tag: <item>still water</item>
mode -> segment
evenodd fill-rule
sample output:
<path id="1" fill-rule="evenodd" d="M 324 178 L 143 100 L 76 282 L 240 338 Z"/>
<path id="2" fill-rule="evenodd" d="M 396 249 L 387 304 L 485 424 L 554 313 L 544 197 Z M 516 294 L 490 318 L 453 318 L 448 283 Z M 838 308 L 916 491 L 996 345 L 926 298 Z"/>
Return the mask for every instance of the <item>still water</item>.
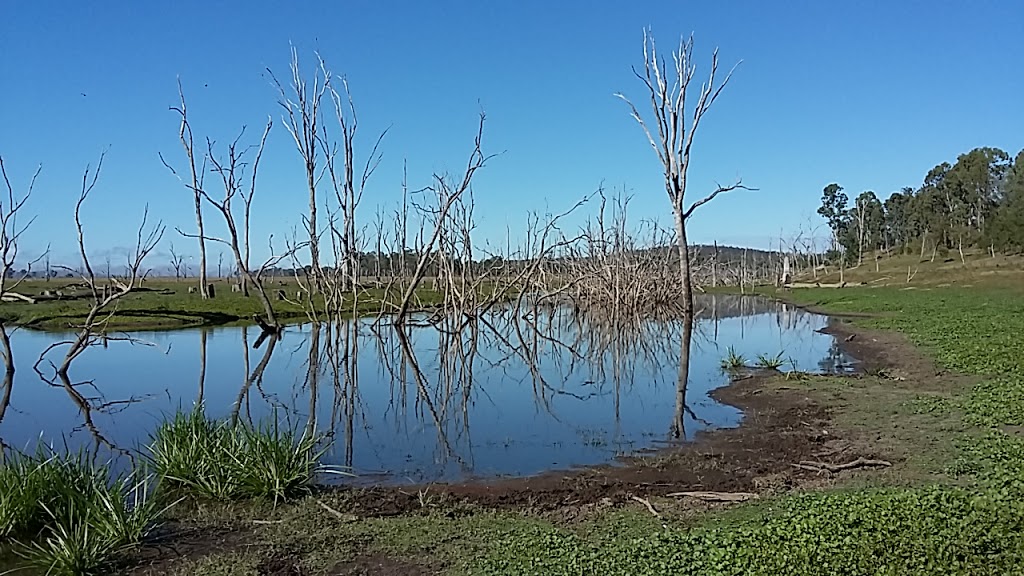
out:
<path id="1" fill-rule="evenodd" d="M 113 452 L 143 448 L 157 423 L 179 409 L 188 410 L 201 401 L 209 417 L 235 417 L 256 423 L 272 418 L 297 429 L 311 427 L 333 439 L 325 463 L 351 468 L 356 482 L 407 483 L 530 474 L 613 461 L 616 456 L 689 439 L 700 430 L 739 425 L 743 413 L 710 398 L 709 392 L 729 382 L 719 365 L 729 346 L 752 362 L 760 354 L 785 357 L 787 369 L 829 373 L 849 367 L 832 336 L 819 333 L 828 318 L 754 296 L 700 296 L 684 403 L 679 404 L 680 321 L 583 317 L 567 308 L 541 309 L 522 315 L 499 309 L 471 322 L 458 319 L 432 323 L 422 316 L 404 335 L 391 326 L 361 319 L 333 327 L 307 325 L 289 327 L 279 341 L 268 340 L 253 348 L 259 329 L 231 327 L 130 334 L 135 342 L 116 340 L 91 348 L 76 360 L 70 374 L 86 404 L 76 403 L 64 387 L 48 384 L 32 367 L 44 350 L 70 335 L 19 330 L 12 339 L 18 368 L 8 407 L 0 424 L 0 439 L 9 447 L 32 450 L 39 440 L 58 447 L 89 447 Z M 36 367 L 47 377 L 65 350 L 57 346 Z"/>

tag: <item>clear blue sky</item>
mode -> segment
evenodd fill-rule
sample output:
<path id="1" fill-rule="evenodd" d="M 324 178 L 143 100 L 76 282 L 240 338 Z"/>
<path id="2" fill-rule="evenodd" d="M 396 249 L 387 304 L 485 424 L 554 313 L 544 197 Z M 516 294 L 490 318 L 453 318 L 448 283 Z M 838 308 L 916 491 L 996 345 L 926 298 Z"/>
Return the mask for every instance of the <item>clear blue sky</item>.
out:
<path id="1" fill-rule="evenodd" d="M 193 226 L 188 194 L 158 161 L 158 151 L 181 165 L 176 116 L 166 108 L 176 100 L 175 77 L 184 80 L 196 132 L 224 141 L 246 123 L 256 133 L 270 114 L 276 118 L 254 211 L 254 243 L 262 247 L 269 232 L 280 241 L 299 220 L 305 201 L 302 169 L 263 69 L 286 75 L 290 41 L 309 65 L 317 48 L 337 74 L 348 75 L 360 113 L 364 153 L 377 130 L 392 126 L 384 145 L 385 160 L 363 202 L 364 222 L 378 203 L 391 205 L 398 197 L 402 160 L 408 158 L 411 186 L 424 186 L 433 170 L 461 170 L 471 141 L 479 103 L 487 110 L 486 150 L 504 153 L 480 173 L 476 186 L 479 233 L 494 241 L 523 224 L 528 209 L 563 209 L 604 182 L 634 192 L 633 216 L 670 221 L 658 162 L 615 91 L 644 100 L 629 66 L 641 63 L 641 30 L 649 25 L 666 51 L 683 34 L 695 33 L 700 77 L 717 45 L 725 67 L 743 59 L 732 83 L 701 126 L 691 176 L 691 198 L 739 176 L 760 192 L 736 192 L 707 205 L 691 221 L 691 240 L 765 247 L 783 230 L 789 234 L 813 216 L 823 186 L 837 180 L 852 194 L 871 188 L 883 197 L 903 186 L 916 186 L 929 168 L 975 146 L 997 146 L 1013 154 L 1024 146 L 1024 74 L 1024 4 L 1016 1 L 713 2 L 507 1 L 194 2 L 0 2 L 0 149 L 17 186 L 25 183 L 39 162 L 44 166 L 30 210 L 40 215 L 26 243 L 25 251 L 52 243 L 55 260 L 74 258 L 72 207 L 84 166 L 110 147 L 101 182 L 86 211 L 88 240 L 97 258 L 132 243 L 134 226 L 145 202 L 171 226 Z M 193 242 L 169 233 L 181 251 L 194 251 Z"/>

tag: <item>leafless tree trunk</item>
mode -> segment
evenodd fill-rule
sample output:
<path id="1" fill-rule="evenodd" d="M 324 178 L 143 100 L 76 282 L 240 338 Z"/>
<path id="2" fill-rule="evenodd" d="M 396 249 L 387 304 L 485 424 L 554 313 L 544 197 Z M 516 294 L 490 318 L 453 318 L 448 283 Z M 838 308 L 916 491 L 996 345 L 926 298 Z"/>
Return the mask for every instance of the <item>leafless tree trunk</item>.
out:
<path id="1" fill-rule="evenodd" d="M 181 118 L 179 137 L 188 160 L 190 172 L 190 181 L 187 182 L 160 156 L 162 162 L 171 172 L 183 182 L 193 195 L 197 227 L 196 237 L 198 241 L 200 258 L 199 271 L 199 292 L 204 300 L 209 297 L 209 285 L 207 278 L 206 239 L 202 209 L 202 190 L 205 171 L 205 155 L 202 167 L 197 167 L 192 129 L 188 121 L 186 101 L 179 77 L 178 82 L 178 89 L 180 100 L 180 107 L 171 107 L 170 110 L 177 112 Z"/>
<path id="2" fill-rule="evenodd" d="M 279 103 L 285 112 L 285 127 L 293 138 L 304 165 L 309 201 L 309 213 L 303 218 L 309 237 L 308 246 L 311 260 L 312 280 L 310 287 L 312 295 L 319 293 L 322 269 L 320 259 L 319 233 L 317 221 L 317 185 L 322 173 L 317 175 L 317 161 L 320 157 L 318 142 L 321 100 L 330 83 L 330 76 L 325 67 L 321 66 L 323 74 L 315 73 L 311 90 L 301 73 L 297 51 L 293 46 L 291 50 L 291 93 L 288 92 L 269 69 L 267 70 L 279 92 Z"/>
<path id="3" fill-rule="evenodd" d="M 341 81 L 343 93 L 339 93 L 332 85 L 329 89 L 341 133 L 341 152 L 343 160 L 341 174 L 336 169 L 335 158 L 338 152 L 337 146 L 328 144 L 328 135 L 325 127 L 321 132 L 320 141 L 325 150 L 329 150 L 327 157 L 327 167 L 341 214 L 342 226 L 340 231 L 332 228 L 332 234 L 341 240 L 343 261 L 338 263 L 343 269 L 348 287 L 354 290 L 358 282 L 359 268 L 359 254 L 356 235 L 356 210 L 362 198 L 366 185 L 380 163 L 382 156 L 379 147 L 387 133 L 387 128 L 378 136 L 362 170 L 358 184 L 355 178 L 355 138 L 358 127 L 358 116 L 347 80 L 343 77 Z M 322 60 L 321 67 L 327 73 Z"/>
<path id="4" fill-rule="evenodd" d="M 6 197 L 0 197 L 0 268 L 0 297 L 13 293 L 31 271 L 31 263 L 26 268 L 26 272 L 15 278 L 15 265 L 19 255 L 19 241 L 21 236 L 35 219 L 31 217 L 27 222 L 19 223 L 18 217 L 25 204 L 31 197 L 37 177 L 41 171 L 41 166 L 37 168 L 31 179 L 25 194 L 19 198 L 15 195 L 14 188 L 7 174 L 2 155 L 0 158 L 0 170 L 6 190 Z M 0 398 L 0 422 L 2 422 L 11 398 L 15 369 L 15 362 L 10 340 L 10 334 L 3 318 L 0 316 L 0 359 L 3 363 L 4 370 Z"/>
<path id="5" fill-rule="evenodd" d="M 175 274 L 175 279 L 177 280 L 181 279 L 184 262 L 184 256 L 177 253 L 174 246 L 173 241 L 170 245 L 169 250 L 171 258 L 170 264 Z M 108 278 L 109 276 L 109 261 L 108 263 Z"/>
<path id="6" fill-rule="evenodd" d="M 227 239 L 207 238 L 228 245 L 232 250 L 240 276 L 243 276 L 256 291 L 257 296 L 264 307 L 265 317 L 260 324 L 274 330 L 280 328 L 271 302 L 262 283 L 262 273 L 268 268 L 283 260 L 288 255 L 272 256 L 255 272 L 251 270 L 249 264 L 245 261 L 239 239 L 238 229 L 231 207 L 231 201 L 237 195 L 247 196 L 251 199 L 254 194 L 260 160 L 273 122 L 269 119 L 256 151 L 248 191 L 244 190 L 243 175 L 244 157 L 248 149 L 239 150 L 238 143 L 244 133 L 244 128 L 237 138 L 228 146 L 226 159 L 218 159 L 213 150 L 213 142 L 208 140 L 208 157 L 214 172 L 220 175 L 224 190 L 224 197 L 216 201 L 204 190 L 203 197 L 220 212 L 224 219 L 229 234 Z"/>
<path id="7" fill-rule="evenodd" d="M 644 67 L 642 72 L 634 69 L 634 73 L 643 83 L 650 99 L 657 135 L 657 139 L 633 103 L 621 93 L 617 95 L 628 104 L 633 118 L 638 122 L 663 166 L 666 191 L 672 206 L 680 265 L 681 293 L 683 313 L 683 335 L 680 378 L 685 380 L 688 376 L 689 355 L 694 316 L 690 254 L 688 248 L 686 222 L 697 208 L 711 201 L 721 193 L 746 188 L 740 179 L 730 186 L 718 186 L 708 195 L 686 207 L 687 176 L 695 134 L 702 119 L 731 79 L 732 71 L 716 86 L 716 77 L 718 65 L 717 48 L 713 53 L 709 78 L 700 88 L 696 106 L 692 112 L 687 110 L 686 96 L 697 67 L 692 58 L 693 36 L 680 40 L 679 48 L 673 52 L 674 73 L 670 79 L 664 59 L 658 57 L 653 36 L 645 28 L 643 45 Z M 687 127 L 687 120 L 692 114 L 692 121 Z"/>
<path id="8" fill-rule="evenodd" d="M 865 227 L 866 221 L 866 203 L 859 200 L 858 198 L 857 207 L 858 239 L 858 267 L 862 265 L 864 252 L 864 247 L 866 236 L 866 231 Z"/>

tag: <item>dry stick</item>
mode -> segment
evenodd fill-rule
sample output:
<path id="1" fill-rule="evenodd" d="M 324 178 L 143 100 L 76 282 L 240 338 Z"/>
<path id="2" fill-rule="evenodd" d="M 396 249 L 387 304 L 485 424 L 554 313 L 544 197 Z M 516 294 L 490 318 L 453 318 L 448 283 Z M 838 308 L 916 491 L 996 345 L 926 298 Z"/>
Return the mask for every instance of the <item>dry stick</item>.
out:
<path id="1" fill-rule="evenodd" d="M 644 505 L 650 513 L 656 517 L 661 518 L 661 514 L 655 509 L 648 499 L 643 498 L 636 496 L 632 496 L 631 499 L 640 503 Z"/>
<path id="2" fill-rule="evenodd" d="M 345 514 L 328 505 L 321 500 L 316 500 L 317 504 L 341 522 L 349 523 L 358 520 L 358 517 L 352 514 Z"/>
<path id="3" fill-rule="evenodd" d="M 697 491 L 686 491 L 682 492 L 667 493 L 666 497 L 688 497 L 698 499 L 707 502 L 741 502 L 759 498 L 759 495 L 755 493 L 737 492 L 719 492 Z"/>
<path id="4" fill-rule="evenodd" d="M 846 470 L 864 467 L 892 467 L 891 462 L 880 460 L 867 459 L 860 457 L 855 460 L 844 464 L 831 464 L 822 462 L 810 461 L 802 461 L 798 464 L 792 464 L 793 467 L 818 472 L 827 472 L 834 473 Z"/>

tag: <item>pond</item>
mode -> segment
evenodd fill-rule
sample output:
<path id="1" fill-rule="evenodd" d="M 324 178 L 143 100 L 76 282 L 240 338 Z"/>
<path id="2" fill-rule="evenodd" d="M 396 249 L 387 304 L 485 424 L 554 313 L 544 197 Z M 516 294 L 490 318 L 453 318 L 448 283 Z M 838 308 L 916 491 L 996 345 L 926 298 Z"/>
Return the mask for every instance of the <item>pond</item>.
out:
<path id="1" fill-rule="evenodd" d="M 612 318 L 583 315 L 567 307 L 542 308 L 523 315 L 500 309 L 471 320 L 419 318 L 406 332 L 365 319 L 330 325 L 290 326 L 281 337 L 256 344 L 258 328 L 230 327 L 130 334 L 130 341 L 116 338 L 87 350 L 70 370 L 79 402 L 64 387 L 46 382 L 64 351 L 58 346 L 47 353 L 35 372 L 32 367 L 43 352 L 70 335 L 19 330 L 12 337 L 18 370 L 0 427 L 0 440 L 12 448 L 33 450 L 38 441 L 61 447 L 118 451 L 143 449 L 156 425 L 177 410 L 190 410 L 201 401 L 208 416 L 263 421 L 274 418 L 284 426 L 315 429 L 332 439 L 325 463 L 351 468 L 357 482 L 397 484 L 530 475 L 550 470 L 614 462 L 615 457 L 690 439 L 700 430 L 738 426 L 743 415 L 733 407 L 716 402 L 708 393 L 728 383 L 720 363 L 730 347 L 751 361 L 761 354 L 786 358 L 784 369 L 831 373 L 850 367 L 834 338 L 820 332 L 828 318 L 777 302 L 755 297 L 703 295 L 698 298 L 689 379 L 680 395 L 679 366 L 681 322 L 671 319 Z"/>

